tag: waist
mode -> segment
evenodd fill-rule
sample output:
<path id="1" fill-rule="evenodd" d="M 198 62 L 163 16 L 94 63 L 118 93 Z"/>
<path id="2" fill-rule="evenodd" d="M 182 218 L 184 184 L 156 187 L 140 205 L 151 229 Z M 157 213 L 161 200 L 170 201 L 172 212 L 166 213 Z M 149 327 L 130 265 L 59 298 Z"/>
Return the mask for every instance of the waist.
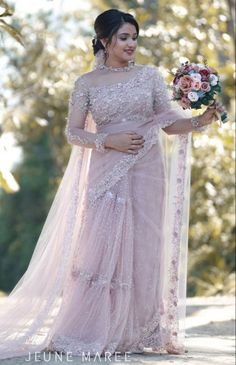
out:
<path id="1" fill-rule="evenodd" d="M 122 119 L 112 121 L 112 122 L 102 125 L 98 125 L 97 124 L 96 129 L 98 133 L 116 133 L 126 131 L 133 131 L 139 133 L 145 133 L 152 127 L 156 125 L 156 122 L 151 118 L 145 120 L 134 118 L 123 118 L 125 117 L 121 118 Z"/>

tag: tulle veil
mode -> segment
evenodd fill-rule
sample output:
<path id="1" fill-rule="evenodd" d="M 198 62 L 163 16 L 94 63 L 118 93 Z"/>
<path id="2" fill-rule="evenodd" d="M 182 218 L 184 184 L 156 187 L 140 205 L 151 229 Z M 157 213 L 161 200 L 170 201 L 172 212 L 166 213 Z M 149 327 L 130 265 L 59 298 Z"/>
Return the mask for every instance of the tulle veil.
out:
<path id="1" fill-rule="evenodd" d="M 43 351 L 50 341 L 54 328 L 56 324 L 59 312 L 64 300 L 64 290 L 71 267 L 73 253 L 78 242 L 73 239 L 74 228 L 82 224 L 83 216 L 84 190 L 88 173 L 91 149 L 73 145 L 68 163 L 39 237 L 28 267 L 26 271 L 9 295 L 0 301 L 0 358 L 7 358 L 28 355 L 28 353 Z M 167 303 L 169 323 L 173 336 L 170 341 L 178 347 L 184 346 L 185 330 L 187 269 L 189 215 L 191 162 L 191 133 L 168 136 L 161 130 L 162 147 L 165 159 L 168 178 L 165 226 L 166 243 L 165 258 L 163 265 L 163 276 L 165 280 L 163 290 L 163 300 Z M 85 129 L 91 132 L 96 132 L 96 126 L 91 114 L 89 113 L 86 120 Z M 95 57 L 93 68 L 95 68 L 104 61 L 104 53 L 100 50 Z M 178 106 L 172 104 L 173 109 L 183 112 Z"/>

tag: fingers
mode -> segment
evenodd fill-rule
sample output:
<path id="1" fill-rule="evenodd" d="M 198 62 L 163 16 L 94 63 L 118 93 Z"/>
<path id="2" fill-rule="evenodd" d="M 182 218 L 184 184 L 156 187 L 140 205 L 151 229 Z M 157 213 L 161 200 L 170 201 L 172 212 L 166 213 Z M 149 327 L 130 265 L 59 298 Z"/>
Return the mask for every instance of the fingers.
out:
<path id="1" fill-rule="evenodd" d="M 126 151 L 132 154 L 138 154 L 138 151 L 136 150 L 129 149 Z"/>
<path id="2" fill-rule="evenodd" d="M 135 132 L 131 131 L 126 131 L 128 132 L 124 132 L 132 136 L 131 140 L 132 139 L 135 139 L 133 140 L 138 139 L 144 138 L 143 137 L 143 136 Z"/>
<path id="3" fill-rule="evenodd" d="M 143 138 L 143 136 L 141 135 L 135 135 L 131 137 L 131 140 L 135 141 L 136 140 L 142 140 Z"/>
<path id="4" fill-rule="evenodd" d="M 208 106 L 206 110 L 203 112 L 202 117 L 203 117 L 202 120 L 203 125 L 211 124 L 212 123 L 216 121 L 220 120 L 221 116 L 220 116 L 223 111 L 224 113 L 225 109 L 221 102 L 215 101 L 214 102 L 214 103 Z"/>
<path id="5" fill-rule="evenodd" d="M 138 150 L 143 148 L 144 146 L 144 141 L 142 140 L 139 141 L 138 139 L 137 141 L 133 141 L 133 142 L 129 148 L 128 151 L 132 151 L 133 152 L 138 153 Z"/>
<path id="6" fill-rule="evenodd" d="M 216 110 L 221 113 L 225 111 L 225 109 L 222 103 L 221 103 L 217 101 L 213 104 L 211 105 L 206 109 L 211 109 Z"/>
<path id="7" fill-rule="evenodd" d="M 145 141 L 143 138 L 142 139 L 132 140 L 131 145 L 142 145 Z"/>
<path id="8" fill-rule="evenodd" d="M 214 114 L 214 121 L 218 121 L 219 119 L 219 117 L 216 111 Z"/>
<path id="9" fill-rule="evenodd" d="M 224 107 L 222 103 L 216 102 L 215 109 L 220 112 L 220 113 L 224 111 Z"/>
<path id="10" fill-rule="evenodd" d="M 142 145 L 145 141 L 143 137 L 144 136 L 140 136 L 139 135 L 131 137 L 131 145 L 135 146 L 140 145 Z"/>
<path id="11" fill-rule="evenodd" d="M 137 132 L 133 131 L 127 131 L 123 132 L 125 133 L 136 136 L 140 136 Z"/>

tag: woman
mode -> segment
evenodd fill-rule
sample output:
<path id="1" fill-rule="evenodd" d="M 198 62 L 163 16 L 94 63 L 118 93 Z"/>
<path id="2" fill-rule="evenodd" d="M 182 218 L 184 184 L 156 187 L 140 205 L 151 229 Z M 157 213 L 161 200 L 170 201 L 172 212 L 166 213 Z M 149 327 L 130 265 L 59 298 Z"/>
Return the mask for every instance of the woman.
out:
<path id="1" fill-rule="evenodd" d="M 97 16 L 94 25 L 96 36 L 93 40 L 93 47 L 96 60 L 93 70 L 77 78 L 70 99 L 66 133 L 68 140 L 73 146 L 69 162 L 26 272 L 6 300 L 0 318 L 0 357 L 19 356 L 42 350 L 69 352 L 76 356 L 85 353 L 92 355 L 119 352 L 143 352 L 146 346 L 153 350 L 179 354 L 184 353 L 184 319 L 185 315 L 187 236 L 189 185 L 190 140 L 192 131 L 204 131 L 207 125 L 218 119 L 216 112 L 222 109 L 218 104 L 213 108 L 209 108 L 197 118 L 187 117 L 185 112 L 171 104 L 163 78 L 156 67 L 135 64 L 134 57 L 140 28 L 133 16 L 115 9 L 110 9 Z M 171 154 L 163 146 L 164 134 L 172 136 L 173 140 Z"/>

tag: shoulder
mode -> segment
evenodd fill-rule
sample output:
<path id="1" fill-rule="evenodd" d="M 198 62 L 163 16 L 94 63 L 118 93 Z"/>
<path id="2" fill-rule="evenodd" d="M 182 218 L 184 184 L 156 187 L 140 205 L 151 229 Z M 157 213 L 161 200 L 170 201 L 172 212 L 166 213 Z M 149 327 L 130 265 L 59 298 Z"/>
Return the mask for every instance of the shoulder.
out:
<path id="1" fill-rule="evenodd" d="M 86 73 L 78 76 L 77 76 L 74 82 L 76 85 L 84 85 L 82 84 L 86 85 L 87 80 Z"/>
<path id="2" fill-rule="evenodd" d="M 138 66 L 142 66 L 144 70 L 146 75 L 150 77 L 150 78 L 153 82 L 154 83 L 159 81 L 160 82 L 165 82 L 165 80 L 163 74 L 158 66 L 152 65 L 141 65 L 141 64 Z"/>
<path id="3" fill-rule="evenodd" d="M 75 81 L 76 84 L 88 89 L 94 84 L 94 80 L 98 80 L 101 75 L 102 75 L 100 71 L 98 69 L 94 69 L 94 70 L 87 72 L 79 76 Z"/>
<path id="4" fill-rule="evenodd" d="M 143 68 L 146 72 L 148 72 L 152 74 L 159 73 L 160 71 L 159 72 L 159 67 L 154 65 L 144 64 L 138 64 L 138 66 Z"/>
<path id="5" fill-rule="evenodd" d="M 86 93 L 88 92 L 89 84 L 88 80 L 89 80 L 88 74 L 90 74 L 90 72 L 79 75 L 75 78 L 74 83 L 74 88 L 79 91 L 82 91 Z"/>

